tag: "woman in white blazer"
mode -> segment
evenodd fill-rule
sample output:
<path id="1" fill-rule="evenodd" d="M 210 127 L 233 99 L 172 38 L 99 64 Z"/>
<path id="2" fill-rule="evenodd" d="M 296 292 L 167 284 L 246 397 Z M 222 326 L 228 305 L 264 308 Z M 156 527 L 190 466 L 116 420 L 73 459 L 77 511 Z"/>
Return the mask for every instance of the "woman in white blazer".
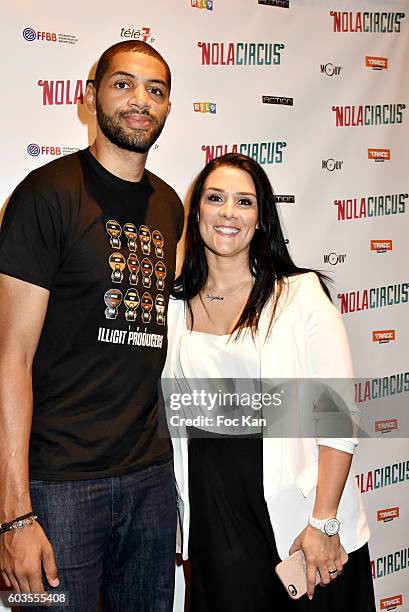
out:
<path id="1" fill-rule="evenodd" d="M 180 522 L 180 548 L 184 559 L 189 558 L 192 569 L 190 612 L 256 612 L 303 609 L 330 612 L 371 612 L 375 610 L 367 544 L 369 531 L 359 493 L 349 468 L 357 439 L 339 436 L 336 425 L 319 434 L 306 434 L 316 401 L 298 397 L 307 380 L 339 379 L 341 387 L 353 378 L 348 343 L 340 315 L 330 301 L 321 275 L 295 266 L 285 244 L 270 183 L 262 168 L 247 156 L 229 154 L 212 161 L 200 174 L 193 189 L 187 225 L 185 259 L 168 310 L 168 355 L 163 374 L 164 395 L 173 399 L 167 414 L 173 444 Z M 214 411 L 204 396 L 185 409 L 174 399 L 194 395 L 198 379 L 216 389 L 215 381 L 248 381 L 260 391 L 273 379 L 288 382 L 278 385 L 282 412 L 272 410 L 272 419 L 230 419 Z M 302 548 L 307 564 L 308 596 L 292 602 L 275 575 L 273 565 Z M 340 541 L 349 554 L 348 564 L 342 567 Z M 318 570 L 323 588 L 313 588 Z"/>

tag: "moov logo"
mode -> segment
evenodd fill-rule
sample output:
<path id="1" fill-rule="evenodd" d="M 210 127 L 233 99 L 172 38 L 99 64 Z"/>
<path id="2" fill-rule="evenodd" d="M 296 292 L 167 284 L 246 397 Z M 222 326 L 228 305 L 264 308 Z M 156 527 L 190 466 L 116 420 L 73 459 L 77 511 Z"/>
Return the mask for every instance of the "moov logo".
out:
<path id="1" fill-rule="evenodd" d="M 193 104 L 193 108 L 194 112 L 216 114 L 217 110 L 216 104 L 209 102 L 194 102 Z"/>
<path id="2" fill-rule="evenodd" d="M 368 159 L 373 161 L 378 162 L 390 161 L 391 157 L 391 152 L 389 148 L 376 148 L 378 149 L 369 148 L 368 151 Z"/>
<path id="3" fill-rule="evenodd" d="M 331 63 L 326 63 L 328 64 L 321 64 L 321 73 L 325 74 L 328 76 L 339 76 L 341 72 L 342 68 L 341 66 L 336 66 Z"/>
<path id="4" fill-rule="evenodd" d="M 322 169 L 332 172 L 336 170 L 341 170 L 342 166 L 344 162 L 340 160 L 336 160 L 332 158 L 328 158 L 327 160 L 322 160 Z"/>
<path id="5" fill-rule="evenodd" d="M 365 59 L 365 66 L 368 68 L 379 71 L 388 69 L 388 59 L 385 57 L 370 56 L 366 56 Z"/>
<path id="6" fill-rule="evenodd" d="M 346 259 L 346 253 L 342 254 L 337 254 L 334 252 L 332 252 L 328 254 L 324 254 L 323 259 L 324 263 L 328 263 L 332 265 L 336 265 L 340 263 L 344 263 Z"/>
<path id="7" fill-rule="evenodd" d="M 27 42 L 42 41 L 46 42 L 70 44 L 75 44 L 78 42 L 78 38 L 74 35 L 68 34 L 64 34 L 52 32 L 47 31 L 35 30 L 30 27 L 25 27 L 22 33 L 23 37 Z"/>
<path id="8" fill-rule="evenodd" d="M 372 341 L 374 342 L 378 342 L 379 344 L 391 342 L 389 341 L 395 341 L 396 337 L 395 330 L 391 329 L 393 330 L 382 330 L 372 331 Z"/>
<path id="9" fill-rule="evenodd" d="M 40 146 L 36 143 L 32 143 L 27 146 L 27 151 L 29 155 L 35 157 L 40 155 L 47 155 L 58 156 L 62 154 L 61 147 L 57 146 Z"/>
<path id="10" fill-rule="evenodd" d="M 392 507 L 394 508 L 390 508 L 377 511 L 377 522 L 389 522 L 397 518 L 399 518 L 400 514 L 400 508 L 398 507 Z"/>
<path id="11" fill-rule="evenodd" d="M 380 600 L 380 610 L 386 610 L 388 611 L 396 609 L 398 605 L 399 606 L 403 605 L 403 597 L 401 594 L 395 596 L 384 598 Z"/>
<path id="12" fill-rule="evenodd" d="M 191 0 L 191 7 L 193 8 L 206 9 L 212 11 L 213 9 L 213 0 Z"/>
<path id="13" fill-rule="evenodd" d="M 392 251 L 392 240 L 371 240 L 370 245 L 370 247 L 371 251 L 375 251 L 378 253 L 384 253 L 388 251 Z"/>

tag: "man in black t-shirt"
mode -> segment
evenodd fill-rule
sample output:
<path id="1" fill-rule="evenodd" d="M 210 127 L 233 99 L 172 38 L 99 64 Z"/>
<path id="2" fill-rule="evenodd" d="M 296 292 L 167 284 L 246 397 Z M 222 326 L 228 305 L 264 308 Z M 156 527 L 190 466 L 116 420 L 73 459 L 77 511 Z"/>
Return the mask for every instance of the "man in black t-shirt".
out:
<path id="1" fill-rule="evenodd" d="M 0 569 L 8 586 L 19 592 L 42 592 L 50 587 L 69 593 L 69 611 L 96 612 L 101 588 L 105 610 L 158 612 L 172 610 L 175 544 L 176 506 L 170 441 L 158 436 L 158 382 L 166 355 L 166 309 L 175 269 L 176 246 L 183 228 L 183 207 L 172 187 L 145 169 L 148 151 L 161 132 L 169 111 L 170 71 L 162 56 L 145 42 L 131 41 L 111 46 L 100 58 L 93 84 L 87 86 L 86 105 L 97 118 L 97 137 L 92 147 L 54 161 L 30 173 L 14 191 L 6 210 L 0 237 L 0 524 Z"/>

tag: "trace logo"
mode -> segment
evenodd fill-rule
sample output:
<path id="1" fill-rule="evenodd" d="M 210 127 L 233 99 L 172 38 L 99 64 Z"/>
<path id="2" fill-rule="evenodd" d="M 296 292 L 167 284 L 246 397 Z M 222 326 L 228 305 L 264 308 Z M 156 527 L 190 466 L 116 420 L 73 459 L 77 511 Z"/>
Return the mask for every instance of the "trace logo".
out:
<path id="1" fill-rule="evenodd" d="M 78 42 L 78 38 L 74 35 L 68 34 L 58 34 L 54 32 L 35 30 L 31 27 L 27 27 L 23 29 L 22 34 L 24 39 L 28 42 L 41 41 L 57 43 L 71 44 L 75 44 Z"/>
<path id="2" fill-rule="evenodd" d="M 393 330 L 384 330 L 372 331 L 372 341 L 381 344 L 388 343 L 391 341 L 395 341 L 396 339 L 396 335 L 395 330 L 391 329 Z"/>
<path id="3" fill-rule="evenodd" d="M 405 13 L 401 12 L 358 12 L 336 11 L 330 11 L 330 15 L 333 19 L 333 33 L 344 33 L 348 32 L 355 33 L 399 33 L 401 30 L 401 22 L 405 17 Z"/>
<path id="4" fill-rule="evenodd" d="M 293 106 L 294 102 L 294 99 L 289 97 L 273 96 L 262 95 L 262 103 L 267 104 L 283 105 L 288 106 Z"/>
<path id="5" fill-rule="evenodd" d="M 331 265 L 336 265 L 340 263 L 345 263 L 346 258 L 346 254 L 337 254 L 334 252 L 332 252 L 328 254 L 324 254 L 323 259 L 324 263 L 328 263 Z"/>
<path id="6" fill-rule="evenodd" d="M 384 253 L 388 251 L 392 251 L 392 240 L 371 240 L 370 245 L 370 247 L 371 251 L 375 251 L 378 253 Z"/>
<path id="7" fill-rule="evenodd" d="M 384 148 L 374 149 L 370 148 L 369 150 L 368 148 L 368 159 L 373 161 L 378 162 L 390 161 L 391 157 L 391 150 L 388 148 Z"/>
<path id="8" fill-rule="evenodd" d="M 332 172 L 336 170 L 341 170 L 344 162 L 339 160 L 336 160 L 332 158 L 328 158 L 327 160 L 322 160 L 322 169 Z"/>
<path id="9" fill-rule="evenodd" d="M 340 66 L 336 66 L 331 63 L 326 63 L 328 64 L 321 64 L 321 73 L 325 74 L 328 76 L 339 76 L 342 69 L 342 67 Z"/>
<path id="10" fill-rule="evenodd" d="M 284 194 L 279 195 L 275 194 L 275 200 L 277 204 L 295 204 L 295 196 L 293 195 L 282 195 Z"/>
<path id="11" fill-rule="evenodd" d="M 191 0 L 191 7 L 193 8 L 206 9 L 212 11 L 213 9 L 213 0 Z"/>
<path id="12" fill-rule="evenodd" d="M 194 112 L 207 113 L 216 114 L 217 110 L 216 104 L 209 102 L 194 102 L 193 104 L 193 108 Z"/>
<path id="13" fill-rule="evenodd" d="M 221 156 L 227 153 L 240 153 L 249 156 L 262 165 L 277 164 L 283 163 L 284 154 L 287 143 L 283 141 L 275 142 L 263 142 L 234 144 L 202 145 L 201 148 L 205 155 L 205 166 L 213 159 Z"/>
<path id="14" fill-rule="evenodd" d="M 398 430 L 398 420 L 396 419 L 385 419 L 387 420 L 375 421 L 375 432 L 383 434 L 390 433 L 393 431 Z"/>
<path id="15" fill-rule="evenodd" d="M 390 508 L 377 511 L 377 522 L 389 522 L 395 519 L 400 517 L 400 508 L 398 507 L 392 507 L 394 508 Z"/>
<path id="16" fill-rule="evenodd" d="M 84 92 L 88 81 L 84 82 L 83 80 L 77 79 L 76 81 L 66 80 L 38 80 L 38 86 L 43 88 L 42 95 L 43 93 L 42 101 L 43 105 L 70 105 L 83 104 L 84 100 Z"/>
<path id="17" fill-rule="evenodd" d="M 406 104 L 402 103 L 389 103 L 391 104 L 364 105 L 352 106 L 353 105 L 342 106 L 332 105 L 332 110 L 335 114 L 335 123 L 336 127 L 357 127 L 381 125 L 394 125 L 403 123 L 403 112 L 406 108 Z"/>
<path id="18" fill-rule="evenodd" d="M 201 64 L 205 66 L 213 65 L 230 66 L 262 66 L 281 65 L 281 55 L 285 45 L 281 43 L 261 42 L 256 43 L 240 42 L 207 42 L 199 41 L 197 45 L 201 51 Z"/>
<path id="19" fill-rule="evenodd" d="M 386 610 L 388 611 L 396 609 L 398 605 L 399 606 L 403 605 L 403 598 L 401 594 L 395 596 L 384 598 L 380 600 L 380 610 Z"/>
<path id="20" fill-rule="evenodd" d="M 121 28 L 120 35 L 121 37 L 126 38 L 134 39 L 149 43 L 154 43 L 155 39 L 152 35 L 151 28 L 144 26 L 139 28 L 127 28 L 125 27 Z"/>
<path id="21" fill-rule="evenodd" d="M 389 69 L 388 68 L 388 60 L 386 57 L 366 56 L 365 59 L 365 66 L 374 70 L 380 71 Z"/>
<path id="22" fill-rule="evenodd" d="M 258 0 L 258 4 L 261 5 L 277 7 L 284 8 L 289 8 L 289 0 Z"/>

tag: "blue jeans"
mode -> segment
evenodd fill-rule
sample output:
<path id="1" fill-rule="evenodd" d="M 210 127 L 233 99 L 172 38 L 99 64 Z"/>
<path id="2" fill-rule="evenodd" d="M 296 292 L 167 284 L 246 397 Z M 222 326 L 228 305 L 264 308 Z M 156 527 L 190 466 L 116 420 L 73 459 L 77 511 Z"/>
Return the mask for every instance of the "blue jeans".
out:
<path id="1" fill-rule="evenodd" d="M 43 528 L 53 547 L 61 586 L 52 590 L 44 580 L 44 586 L 50 593 L 54 590 L 69 592 L 69 607 L 59 609 L 74 612 L 96 612 L 101 591 L 105 612 L 171 612 L 173 603 L 175 555 L 176 506 L 173 464 L 169 462 L 123 476 L 81 481 L 30 481 L 30 487 L 33 507 Z M 43 612 L 45 608 L 31 607 L 25 609 Z"/>

